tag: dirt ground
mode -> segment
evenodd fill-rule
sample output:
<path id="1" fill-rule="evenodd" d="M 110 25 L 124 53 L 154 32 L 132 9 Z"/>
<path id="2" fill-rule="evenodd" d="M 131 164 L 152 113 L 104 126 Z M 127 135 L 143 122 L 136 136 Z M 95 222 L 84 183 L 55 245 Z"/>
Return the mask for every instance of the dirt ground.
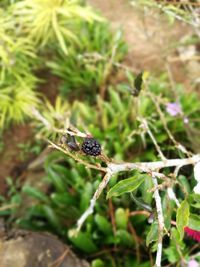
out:
<path id="1" fill-rule="evenodd" d="M 152 72 L 159 73 L 162 71 L 166 71 L 166 64 L 170 56 L 177 56 L 176 46 L 180 41 L 183 38 L 188 35 L 192 31 L 190 26 L 177 21 L 175 23 L 171 24 L 164 14 L 159 12 L 158 10 L 150 9 L 145 10 L 137 5 L 131 6 L 129 0 L 109 0 L 105 1 L 99 0 L 87 0 L 91 5 L 102 13 L 111 23 L 111 25 L 114 30 L 119 28 L 123 29 L 125 39 L 129 47 L 129 52 L 126 58 L 126 64 L 137 71 L 145 70 L 149 70 Z M 182 83 L 189 88 L 190 86 L 190 78 L 184 62 L 178 61 L 170 64 L 174 81 Z"/>
<path id="2" fill-rule="evenodd" d="M 28 144 L 31 139 L 32 139 L 33 135 L 31 128 L 28 124 L 26 125 L 14 126 L 9 129 L 10 130 L 5 131 L 3 138 L 4 148 L 2 152 L 0 154 L 0 194 L 4 194 L 6 192 L 7 188 L 6 177 L 11 176 L 14 178 L 20 175 L 21 173 L 26 167 L 30 159 L 24 158 L 25 155 L 20 154 L 20 149 L 19 145 L 22 144 Z"/>

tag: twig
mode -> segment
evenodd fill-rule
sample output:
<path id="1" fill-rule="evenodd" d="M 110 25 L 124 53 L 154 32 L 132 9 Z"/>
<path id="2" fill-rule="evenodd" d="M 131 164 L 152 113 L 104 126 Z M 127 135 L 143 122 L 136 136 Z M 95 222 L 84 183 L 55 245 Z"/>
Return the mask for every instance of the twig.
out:
<path id="1" fill-rule="evenodd" d="M 116 232 L 116 225 L 114 213 L 114 209 L 112 201 L 112 199 L 109 199 L 109 207 L 110 215 L 112 226 L 113 233 L 115 236 Z"/>
<path id="2" fill-rule="evenodd" d="M 176 196 L 172 188 L 170 187 L 168 187 L 167 190 L 168 195 L 171 200 L 174 200 L 178 208 L 180 205 L 180 204 L 177 198 L 176 197 Z"/>
<path id="3" fill-rule="evenodd" d="M 158 241 L 156 257 L 156 261 L 155 265 L 156 267 L 160 267 L 161 266 L 162 252 L 162 241 L 163 237 L 164 223 L 164 218 L 162 208 L 161 197 L 160 199 L 159 191 L 157 188 L 154 193 L 155 203 L 156 201 L 156 207 L 158 219 Z M 158 185 L 157 178 L 154 176 L 152 176 L 152 179 L 155 189 Z"/>
<path id="4" fill-rule="evenodd" d="M 137 263 L 139 263 L 141 258 L 140 251 L 139 237 L 138 237 L 134 228 L 131 223 L 130 221 L 128 224 L 128 226 L 130 231 L 132 235 L 135 242 L 136 251 Z"/>
<path id="5" fill-rule="evenodd" d="M 90 206 L 88 208 L 82 215 L 78 221 L 77 224 L 77 228 L 75 232 L 77 234 L 80 230 L 83 224 L 90 214 L 92 214 L 94 210 L 94 208 L 96 201 L 107 184 L 110 180 L 113 175 L 120 172 L 125 171 L 137 170 L 151 174 L 154 178 L 154 182 L 156 178 L 156 182 L 157 181 L 156 177 L 159 177 L 158 172 L 153 172 L 156 170 L 161 169 L 167 167 L 174 167 L 174 166 L 194 164 L 198 162 L 200 159 L 200 155 L 196 155 L 192 157 L 184 159 L 172 159 L 163 161 L 138 163 L 108 163 L 107 165 L 106 172 L 107 172 L 92 198 L 90 202 Z M 155 190 L 155 191 L 154 195 L 157 192 L 159 190 Z M 162 173 L 161 175 L 160 173 L 161 177 L 163 177 Z"/>
<path id="6" fill-rule="evenodd" d="M 95 193 L 90 201 L 90 206 L 88 208 L 82 215 L 79 219 L 77 223 L 77 227 L 76 232 L 77 233 L 79 232 L 83 224 L 89 215 L 93 213 L 94 208 L 96 201 L 103 190 L 106 186 L 110 180 L 110 179 L 112 176 L 111 172 L 108 171 L 106 175 L 104 177 L 102 181 L 95 192 Z"/>
<path id="7" fill-rule="evenodd" d="M 50 144 L 51 144 L 52 147 L 57 149 L 58 150 L 59 150 L 71 157 L 76 161 L 77 161 L 82 164 L 86 166 L 88 168 L 99 170 L 105 172 L 106 172 L 107 169 L 103 167 L 91 164 L 86 161 L 83 160 L 78 157 L 74 154 L 60 146 L 49 140 L 45 140 Z"/>
<path id="8" fill-rule="evenodd" d="M 143 210 L 139 210 L 135 211 L 129 212 L 129 216 L 134 216 L 141 215 L 148 216 L 146 217 L 150 216 L 151 213 L 149 211 Z"/>
<path id="9" fill-rule="evenodd" d="M 4 211 L 5 210 L 14 208 L 20 206 L 17 204 L 12 203 L 14 204 L 3 205 L 5 206 L 0 207 L 0 211 Z"/>
<path id="10" fill-rule="evenodd" d="M 155 147 L 157 151 L 160 156 L 160 157 L 162 160 L 166 160 L 166 158 L 162 152 L 157 142 L 150 129 L 148 125 L 147 120 L 143 119 L 142 120 L 142 127 L 146 130 L 155 146 Z"/>
<path id="11" fill-rule="evenodd" d="M 63 262 L 65 258 L 69 252 L 69 248 L 67 248 L 58 259 L 55 260 L 50 267 L 57 267 L 61 266 L 61 265 Z"/>

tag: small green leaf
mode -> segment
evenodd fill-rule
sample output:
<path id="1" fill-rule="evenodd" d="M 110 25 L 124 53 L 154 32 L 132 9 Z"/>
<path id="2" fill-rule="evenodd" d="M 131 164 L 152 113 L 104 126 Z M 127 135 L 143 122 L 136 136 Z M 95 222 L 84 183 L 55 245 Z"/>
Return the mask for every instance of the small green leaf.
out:
<path id="1" fill-rule="evenodd" d="M 140 174 L 133 177 L 123 180 L 119 182 L 114 186 L 110 189 L 107 195 L 107 199 L 108 198 L 115 196 L 119 196 L 125 193 L 132 192 L 138 188 L 147 176 L 147 175 Z"/>
<path id="2" fill-rule="evenodd" d="M 127 229 L 128 219 L 128 214 L 126 210 L 122 208 L 118 208 L 115 213 L 115 219 L 117 227 L 117 228 L 121 229 L 125 229 L 123 230 Z"/>
<path id="3" fill-rule="evenodd" d="M 112 233 L 112 228 L 111 224 L 105 217 L 98 214 L 95 217 L 95 221 L 100 231 L 107 235 L 110 235 L 108 234 Z"/>
<path id="4" fill-rule="evenodd" d="M 98 259 L 93 260 L 92 263 L 91 267 L 104 267 L 105 266 L 103 261 L 102 260 L 98 258 Z"/>
<path id="5" fill-rule="evenodd" d="M 131 234 L 125 230 L 121 229 L 119 229 L 118 231 L 117 229 L 116 235 L 117 239 L 117 243 L 122 246 L 126 246 L 131 247 L 133 246 L 134 242 L 133 238 Z"/>
<path id="6" fill-rule="evenodd" d="M 56 214 L 54 210 L 49 206 L 48 205 L 44 205 L 42 206 L 43 212 L 45 216 L 48 220 L 50 224 L 54 227 L 55 227 L 56 230 L 59 231 L 61 227 L 59 220 L 59 219 Z"/>
<path id="7" fill-rule="evenodd" d="M 146 245 L 148 246 L 151 244 L 149 243 L 156 242 L 158 239 L 158 224 L 157 222 L 153 222 L 155 223 L 151 224 L 151 226 L 146 238 Z"/>
<path id="8" fill-rule="evenodd" d="M 48 197 L 43 193 L 37 189 L 31 186 L 26 185 L 26 186 L 23 187 L 22 191 L 26 193 L 28 195 L 38 200 L 42 201 L 46 203 L 50 202 L 49 201 Z"/>
<path id="9" fill-rule="evenodd" d="M 188 226 L 192 229 L 198 231 L 200 231 L 200 219 L 199 215 L 194 214 L 190 214 L 189 218 L 189 222 Z"/>
<path id="10" fill-rule="evenodd" d="M 182 240 L 184 235 L 184 227 L 188 225 L 189 219 L 189 205 L 187 201 L 185 199 L 181 204 L 177 211 L 176 221 L 177 223 L 177 228 L 180 235 L 180 240 Z"/>
<path id="11" fill-rule="evenodd" d="M 68 231 L 68 236 L 71 242 L 78 248 L 87 253 L 93 253 L 97 251 L 99 250 L 95 244 L 92 239 L 92 235 L 89 234 L 85 232 L 79 232 L 78 235 L 74 235 L 74 230 L 72 229 Z"/>

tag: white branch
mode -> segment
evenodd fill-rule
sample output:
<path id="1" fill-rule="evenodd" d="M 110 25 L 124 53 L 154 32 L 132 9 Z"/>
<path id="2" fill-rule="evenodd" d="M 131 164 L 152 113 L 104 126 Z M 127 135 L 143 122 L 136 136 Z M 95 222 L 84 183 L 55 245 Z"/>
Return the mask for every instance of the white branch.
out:
<path id="1" fill-rule="evenodd" d="M 117 173 L 123 171 L 128 171 L 136 169 L 145 172 L 151 172 L 160 169 L 168 167 L 174 167 L 187 165 L 192 164 L 194 164 L 200 161 L 200 154 L 196 155 L 193 156 L 193 157 L 182 159 L 171 159 L 162 161 L 152 162 L 132 163 L 118 163 L 120 164 L 114 163 L 110 163 L 109 162 L 108 167 L 113 173 Z"/>
<path id="2" fill-rule="evenodd" d="M 77 223 L 77 232 L 79 232 L 83 224 L 90 214 L 92 214 L 94 210 L 94 208 L 96 201 L 103 190 L 106 186 L 110 180 L 111 176 L 112 178 L 112 173 L 108 170 L 107 174 L 104 177 L 102 181 L 99 185 L 92 198 L 90 201 L 90 206 L 88 208 L 82 215 L 79 219 Z"/>
<path id="3" fill-rule="evenodd" d="M 172 188 L 170 186 L 168 189 L 167 187 L 167 192 L 170 199 L 174 201 L 175 201 L 175 202 L 178 208 L 179 206 L 180 208 L 180 204 L 177 198 L 176 197 L 176 196 Z"/>
<path id="4" fill-rule="evenodd" d="M 153 142 L 155 147 L 157 151 L 160 156 L 160 157 L 162 160 L 166 160 L 166 158 L 162 152 L 155 138 L 152 133 L 146 120 L 144 119 L 142 119 L 142 127 L 146 130 L 150 137 L 152 141 Z"/>
<path id="5" fill-rule="evenodd" d="M 140 171 L 143 172 L 150 173 L 154 178 L 154 184 L 156 189 L 157 187 L 157 181 L 156 177 L 164 179 L 166 177 L 162 173 L 154 172 L 156 170 L 167 167 L 180 166 L 191 164 L 194 164 L 200 160 L 200 155 L 196 155 L 192 157 L 184 159 L 173 159 L 162 161 L 155 162 L 133 163 L 108 163 L 106 168 L 107 172 L 99 186 L 93 196 L 90 202 L 90 206 L 88 208 L 82 215 L 79 219 L 77 223 L 77 230 L 76 232 L 80 231 L 81 228 L 83 224 L 88 217 L 89 215 L 93 213 L 95 204 L 97 200 L 101 193 L 108 183 L 113 175 L 119 172 L 124 171 L 130 171 L 135 169 Z M 159 194 L 158 189 L 154 191 L 155 199 L 157 199 L 157 204 L 155 205 L 158 205 L 157 210 L 161 226 L 164 227 L 164 221 L 162 218 L 162 210 L 160 213 L 161 207 L 161 202 Z"/>
<path id="6" fill-rule="evenodd" d="M 156 207 L 158 219 L 158 243 L 157 247 L 156 262 L 155 266 L 158 267 L 162 266 L 161 265 L 162 253 L 162 241 L 163 237 L 164 223 L 164 218 L 162 209 L 162 205 L 161 198 L 159 194 L 159 190 L 157 189 L 158 185 L 157 178 L 154 176 L 152 176 L 152 180 L 155 188 L 156 188 L 154 194 L 155 201 L 156 203 Z"/>

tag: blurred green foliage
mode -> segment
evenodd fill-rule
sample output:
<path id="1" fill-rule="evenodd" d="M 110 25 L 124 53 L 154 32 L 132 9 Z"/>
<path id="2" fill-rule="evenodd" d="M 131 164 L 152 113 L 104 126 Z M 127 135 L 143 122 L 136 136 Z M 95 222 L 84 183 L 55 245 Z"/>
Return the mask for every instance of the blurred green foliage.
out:
<path id="1" fill-rule="evenodd" d="M 94 98 L 95 93 L 101 92 L 101 87 L 106 85 L 106 84 L 116 69 L 115 64 L 123 59 L 127 51 L 127 46 L 122 38 L 122 32 L 119 30 L 114 34 L 107 23 L 101 23 L 97 22 L 93 24 L 84 23 L 86 24 L 81 23 L 75 30 L 79 36 L 79 41 L 76 45 L 69 47 L 67 57 L 62 51 L 58 51 L 59 53 L 53 57 L 52 61 L 47 62 L 47 66 L 51 69 L 53 73 L 62 79 L 62 84 L 60 87 L 61 93 L 66 95 L 73 90 L 75 96 L 80 98 L 84 90 L 84 94 L 88 94 L 87 98 L 91 97 Z"/>
<path id="2" fill-rule="evenodd" d="M 113 59 L 117 61 L 123 58 L 124 52 L 124 44 L 120 36 L 109 38 L 113 35 L 102 17 L 94 12 L 90 7 L 83 5 L 81 1 L 55 0 L 47 0 L 43 1 L 33 0 L 24 0 L 22 1 L 3 1 L 0 11 L 0 92 L 1 96 L 0 119 L 0 129 L 3 129 L 12 123 L 22 122 L 28 117 L 32 117 L 31 108 L 38 108 L 40 103 L 39 96 L 35 91 L 41 81 L 36 77 L 36 73 L 43 72 L 47 65 L 48 58 L 52 58 L 51 63 L 55 66 L 59 63 L 62 67 L 59 73 L 61 74 L 65 68 L 66 61 L 73 62 L 74 69 L 70 66 L 72 69 L 70 75 L 73 75 L 72 81 L 68 80 L 67 88 L 71 87 L 70 91 L 74 90 L 75 82 L 82 87 L 82 83 L 78 84 L 75 75 L 77 72 L 77 60 L 79 56 L 84 58 L 84 51 L 100 53 L 104 51 L 103 56 L 108 55 L 103 59 L 94 72 L 94 63 L 92 68 L 88 62 L 83 62 L 79 69 L 79 77 L 87 70 L 84 80 L 88 79 L 88 83 L 91 87 L 94 84 L 100 85 L 113 70 L 113 65 L 105 63 L 113 50 L 114 52 Z M 91 56 L 93 61 L 93 55 L 89 55 L 89 62 Z M 102 35 L 106 37 L 101 40 Z M 58 76 L 63 79 L 62 74 Z M 79 26 L 84 24 L 85 26 Z"/>
<path id="3" fill-rule="evenodd" d="M 34 43 L 40 47 L 44 47 L 52 43 L 58 42 L 62 50 L 66 55 L 68 52 L 66 44 L 66 40 L 72 40 L 79 41 L 79 37 L 74 34 L 71 28 L 71 24 L 81 23 L 79 21 L 86 21 L 91 22 L 95 20 L 102 21 L 101 17 L 94 13 L 90 7 L 81 6 L 80 1 L 60 0 L 47 0 L 43 1 L 35 0 L 23 0 L 11 5 L 11 12 L 20 28 L 21 28 L 21 32 L 31 39 Z"/>

